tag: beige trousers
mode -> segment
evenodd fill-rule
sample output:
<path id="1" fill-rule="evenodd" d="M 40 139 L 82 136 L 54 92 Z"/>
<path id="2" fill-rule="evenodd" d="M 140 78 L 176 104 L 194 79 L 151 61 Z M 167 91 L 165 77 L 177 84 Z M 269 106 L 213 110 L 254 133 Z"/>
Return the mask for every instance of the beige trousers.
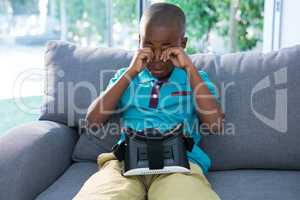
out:
<path id="1" fill-rule="evenodd" d="M 154 200 L 220 200 L 219 196 L 215 193 L 203 173 L 201 168 L 197 165 L 191 162 L 190 161 L 191 174 L 174 173 L 170 174 L 147 175 L 135 176 L 130 176 L 126 177 L 121 175 L 121 170 L 123 167 L 123 162 L 118 161 L 112 153 L 103 153 L 98 156 L 99 171 L 94 174 L 86 181 L 81 189 L 73 199 L 74 200 Z"/>

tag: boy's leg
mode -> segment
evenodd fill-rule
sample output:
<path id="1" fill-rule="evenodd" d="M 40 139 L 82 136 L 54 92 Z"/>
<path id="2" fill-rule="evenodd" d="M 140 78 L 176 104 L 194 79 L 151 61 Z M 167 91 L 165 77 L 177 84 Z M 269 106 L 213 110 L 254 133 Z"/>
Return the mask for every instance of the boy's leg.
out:
<path id="1" fill-rule="evenodd" d="M 181 200 L 220 200 L 219 196 L 212 189 L 210 184 L 206 178 L 203 174 L 202 169 L 197 165 L 191 162 L 190 161 L 191 172 L 193 173 L 189 174 L 176 173 L 170 174 L 163 174 L 156 177 L 151 184 L 148 193 L 148 200 Z"/>
<path id="2" fill-rule="evenodd" d="M 126 199 L 135 200 L 144 200 L 146 196 L 145 186 L 142 183 L 137 176 L 127 177 L 122 176 L 121 171 L 123 163 L 118 161 L 111 153 L 103 153 L 98 158 L 98 163 L 100 167 L 100 170 L 91 176 L 84 184 L 77 195 L 72 200 L 128 200 Z"/>

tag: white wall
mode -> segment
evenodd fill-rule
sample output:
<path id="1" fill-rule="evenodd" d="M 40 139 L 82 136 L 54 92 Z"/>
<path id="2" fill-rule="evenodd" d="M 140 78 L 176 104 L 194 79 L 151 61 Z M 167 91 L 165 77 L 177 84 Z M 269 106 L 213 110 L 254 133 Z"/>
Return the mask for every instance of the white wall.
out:
<path id="1" fill-rule="evenodd" d="M 282 13 L 283 19 L 282 17 L 281 36 L 281 47 L 286 47 L 291 46 L 296 44 L 300 44 L 300 0 L 284 0 L 282 9 Z"/>
<path id="2" fill-rule="evenodd" d="M 263 52 L 265 52 L 295 45 L 296 44 L 300 44 L 300 0 L 265 0 L 264 25 Z"/>

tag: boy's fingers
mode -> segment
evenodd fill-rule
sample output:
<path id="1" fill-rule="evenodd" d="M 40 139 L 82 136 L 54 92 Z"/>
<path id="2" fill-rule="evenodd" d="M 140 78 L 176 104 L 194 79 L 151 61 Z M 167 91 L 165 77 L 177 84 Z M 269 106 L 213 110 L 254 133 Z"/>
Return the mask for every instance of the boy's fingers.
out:
<path id="1" fill-rule="evenodd" d="M 141 60 L 144 62 L 148 62 L 148 55 L 145 53 L 141 53 L 140 56 Z"/>
<path id="2" fill-rule="evenodd" d="M 147 56 L 148 60 L 147 58 L 147 63 L 151 62 L 152 58 L 151 54 L 148 54 Z"/>
<path id="3" fill-rule="evenodd" d="M 165 52 L 164 50 L 161 54 L 160 59 L 161 60 L 165 59 L 164 58 Z"/>
<path id="4" fill-rule="evenodd" d="M 153 59 L 154 55 L 152 51 L 148 52 L 150 53 L 147 53 L 149 59 L 148 62 L 149 62 Z"/>
<path id="5" fill-rule="evenodd" d="M 167 49 L 167 53 L 166 56 L 167 54 L 166 59 L 169 60 L 170 58 L 170 51 L 171 53 L 170 49 Z"/>
<path id="6" fill-rule="evenodd" d="M 169 48 L 167 52 L 167 60 L 172 60 L 173 62 L 174 57 L 172 57 L 173 52 L 172 48 Z"/>
<path id="7" fill-rule="evenodd" d="M 163 57 L 162 61 L 165 62 L 166 54 L 167 51 L 165 49 L 163 52 Z"/>
<path id="8" fill-rule="evenodd" d="M 166 51 L 165 49 L 162 53 L 162 57 L 161 59 L 164 63 L 166 52 Z"/>
<path id="9" fill-rule="evenodd" d="M 165 61 L 169 60 L 169 49 L 166 49 L 164 55 L 164 60 L 162 61 L 167 62 Z"/>
<path id="10" fill-rule="evenodd" d="M 145 60 L 148 64 L 152 59 L 152 54 L 149 52 L 144 52 L 140 55 L 142 56 L 142 60 Z"/>
<path id="11" fill-rule="evenodd" d="M 151 60 L 153 56 L 154 55 L 152 49 L 148 47 L 144 47 L 146 48 L 142 48 L 138 49 L 139 54 L 142 59 L 145 59 L 145 54 L 148 58 L 149 56 Z"/>
<path id="12" fill-rule="evenodd" d="M 151 48 L 144 48 L 144 51 L 142 52 L 149 54 L 150 60 L 152 60 L 152 59 L 154 55 L 154 54 Z"/>
<path id="13" fill-rule="evenodd" d="M 173 54 L 174 56 L 176 52 L 176 49 L 170 48 L 168 54 L 171 58 Z"/>
<path id="14" fill-rule="evenodd" d="M 168 49 L 164 51 L 163 61 L 166 62 L 168 59 Z"/>
<path id="15" fill-rule="evenodd" d="M 152 49 L 148 47 L 143 47 L 145 48 L 140 48 L 140 49 L 142 52 L 149 51 Z"/>
<path id="16" fill-rule="evenodd" d="M 145 48 L 141 50 L 144 52 L 150 53 L 154 53 L 153 52 L 151 48 Z"/>

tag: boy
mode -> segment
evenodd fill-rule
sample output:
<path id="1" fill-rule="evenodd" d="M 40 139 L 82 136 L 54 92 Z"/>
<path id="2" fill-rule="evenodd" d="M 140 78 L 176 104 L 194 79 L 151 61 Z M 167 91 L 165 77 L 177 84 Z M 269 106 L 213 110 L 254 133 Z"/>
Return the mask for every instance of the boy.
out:
<path id="1" fill-rule="evenodd" d="M 186 47 L 187 39 L 185 35 L 185 16 L 181 9 L 174 5 L 165 3 L 157 3 L 151 5 L 145 12 L 141 20 L 139 36 L 140 47 L 135 53 L 129 67 L 120 69 L 111 80 L 106 90 L 91 105 L 88 110 L 87 119 L 89 125 L 103 123 L 109 118 L 113 111 L 122 110 L 122 116 L 123 124 L 137 130 L 141 130 L 151 127 L 155 127 L 163 131 L 168 129 L 176 124 L 183 122 L 190 126 L 197 117 L 210 128 L 210 132 L 217 132 L 222 130 L 222 124 L 217 123 L 223 121 L 224 116 L 213 95 L 216 95 L 214 88 L 204 71 L 198 71 L 183 49 Z M 204 175 L 210 166 L 209 157 L 195 144 L 192 151 L 187 153 L 192 174 L 173 173 L 169 174 L 146 175 L 123 177 L 121 171 L 124 163 L 117 160 L 113 153 L 104 153 L 99 155 L 98 160 L 100 170 L 89 178 L 73 200 L 128 200 L 142 200 L 146 199 L 153 200 L 173 200 L 177 199 L 184 200 L 219 200 L 218 196 L 213 190 Z M 196 144 L 200 139 L 199 133 L 190 131 Z M 122 133 L 119 142 L 125 138 Z"/>

